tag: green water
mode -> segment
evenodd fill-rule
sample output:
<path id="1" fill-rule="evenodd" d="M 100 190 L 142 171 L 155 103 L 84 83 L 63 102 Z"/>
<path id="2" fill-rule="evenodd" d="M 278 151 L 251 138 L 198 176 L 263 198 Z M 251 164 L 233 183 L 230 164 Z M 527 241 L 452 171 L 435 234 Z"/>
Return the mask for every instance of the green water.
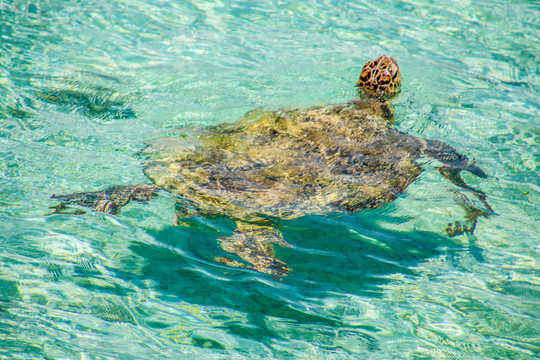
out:
<path id="1" fill-rule="evenodd" d="M 116 1 L 0 0 L 0 358 L 49 359 L 537 359 L 540 353 L 540 169 L 540 7 L 536 1 L 278 1 L 195 1 L 127 0 Z M 384 207 L 351 215 L 309 216 L 281 223 L 284 238 L 294 247 L 276 249 L 278 257 L 293 270 L 288 277 L 275 278 L 247 269 L 230 268 L 213 260 L 221 253 L 217 238 L 235 229 L 228 219 L 194 219 L 194 227 L 174 226 L 174 196 L 164 193 L 148 204 L 129 204 L 118 214 L 50 215 L 51 195 L 144 182 L 141 161 L 135 154 L 147 143 L 170 135 L 178 127 L 235 121 L 248 110 L 340 103 L 354 97 L 354 85 L 363 63 L 382 54 L 395 56 L 404 76 L 403 92 L 394 100 L 397 127 L 419 136 L 444 140 L 477 161 L 490 177 L 484 180 L 465 173 L 466 181 L 485 192 L 496 214 L 480 221 L 473 236 L 447 237 L 443 230 L 448 222 L 465 219 L 456 199 L 458 189 L 436 173 L 436 162 L 425 161 L 423 174 L 400 198 Z"/>

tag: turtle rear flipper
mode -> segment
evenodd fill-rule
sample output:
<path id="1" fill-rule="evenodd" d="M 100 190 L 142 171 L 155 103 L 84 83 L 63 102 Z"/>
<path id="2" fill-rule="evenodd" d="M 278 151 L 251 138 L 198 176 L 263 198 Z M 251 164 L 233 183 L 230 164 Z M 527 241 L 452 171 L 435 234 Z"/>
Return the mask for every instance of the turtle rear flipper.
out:
<path id="1" fill-rule="evenodd" d="M 52 195 L 51 199 L 60 200 L 60 204 L 52 207 L 53 213 L 70 214 L 80 214 L 85 212 L 81 210 L 72 210 L 66 205 L 77 205 L 91 208 L 95 211 L 102 212 L 107 212 L 113 214 L 117 213 L 121 208 L 131 201 L 138 201 L 143 202 L 151 200 L 156 194 L 157 186 L 143 184 L 132 186 L 117 186 L 101 191 L 87 192 L 83 192 L 64 195 Z"/>
<path id="2" fill-rule="evenodd" d="M 228 252 L 237 255 L 252 266 L 245 265 L 237 261 L 231 260 L 225 257 L 216 257 L 217 261 L 227 264 L 231 266 L 240 267 L 246 266 L 263 273 L 278 276 L 285 276 L 291 271 L 284 262 L 276 258 L 272 243 L 276 243 L 285 247 L 292 247 L 283 238 L 279 230 L 268 226 L 264 226 L 238 221 L 237 224 L 237 230 L 230 236 L 221 237 L 219 240 L 223 249 Z"/>

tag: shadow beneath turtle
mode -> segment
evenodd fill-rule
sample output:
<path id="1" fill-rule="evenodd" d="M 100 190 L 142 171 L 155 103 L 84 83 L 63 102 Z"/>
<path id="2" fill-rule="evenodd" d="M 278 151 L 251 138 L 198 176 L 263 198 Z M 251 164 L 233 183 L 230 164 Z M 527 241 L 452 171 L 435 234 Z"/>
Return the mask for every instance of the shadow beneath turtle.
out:
<path id="1" fill-rule="evenodd" d="M 269 323 L 269 319 L 299 326 L 317 327 L 331 329 L 339 328 L 357 331 L 361 326 L 345 324 L 341 315 L 322 310 L 325 299 L 335 296 L 352 296 L 366 299 L 382 297 L 384 286 L 395 279 L 395 275 L 415 276 L 414 267 L 430 258 L 464 251 L 464 247 L 447 237 L 430 232 L 418 231 L 408 233 L 380 228 L 376 223 L 383 216 L 378 209 L 354 215 L 338 215 L 334 218 L 311 216 L 283 222 L 280 229 L 292 248 L 276 247 L 276 256 L 291 268 L 290 276 L 277 277 L 261 273 L 251 269 L 230 267 L 215 261 L 216 254 L 230 255 L 220 248 L 217 239 L 223 230 L 234 228 L 232 221 L 225 219 L 212 220 L 214 228 L 172 226 L 150 233 L 159 244 L 134 243 L 130 249 L 146 259 L 147 264 L 143 269 L 144 277 L 158 284 L 160 290 L 192 304 L 214 308 L 223 308 L 245 314 L 248 321 L 226 321 L 222 325 L 228 333 L 260 342 L 281 337 Z M 363 340 L 373 348 L 378 347 L 376 338 L 370 334 L 377 329 L 363 329 L 362 334 Z"/>

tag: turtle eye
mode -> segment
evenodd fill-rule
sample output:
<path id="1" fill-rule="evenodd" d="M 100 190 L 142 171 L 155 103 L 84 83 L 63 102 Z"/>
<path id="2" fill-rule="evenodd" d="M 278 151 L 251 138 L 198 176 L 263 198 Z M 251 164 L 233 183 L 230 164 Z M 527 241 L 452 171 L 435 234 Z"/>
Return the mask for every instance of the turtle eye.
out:
<path id="1" fill-rule="evenodd" d="M 371 70 L 365 69 L 361 74 L 360 79 L 363 81 L 367 81 L 369 77 L 371 72 L 369 71 Z"/>

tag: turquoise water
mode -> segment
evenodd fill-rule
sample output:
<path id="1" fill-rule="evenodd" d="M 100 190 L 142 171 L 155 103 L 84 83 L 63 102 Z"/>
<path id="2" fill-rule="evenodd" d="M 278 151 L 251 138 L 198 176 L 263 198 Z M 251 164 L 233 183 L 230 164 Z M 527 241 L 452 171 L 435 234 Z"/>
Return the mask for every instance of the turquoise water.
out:
<path id="1" fill-rule="evenodd" d="M 540 353 L 540 151 L 540 6 L 533 1 L 303 1 L 184 1 L 140 0 L 106 1 L 0 1 L 0 358 L 55 359 L 536 359 Z M 448 222 L 465 219 L 456 201 L 456 188 L 435 172 L 436 162 L 426 161 L 422 175 L 401 198 L 379 209 L 349 215 L 309 216 L 281 223 L 284 236 L 293 248 L 277 248 L 277 255 L 293 269 L 291 275 L 281 278 L 219 264 L 212 258 L 220 252 L 217 237 L 231 232 L 235 225 L 225 219 L 194 219 L 195 227 L 174 226 L 174 196 L 164 193 L 148 204 L 129 204 L 118 214 L 50 215 L 51 195 L 145 182 L 137 152 L 147 143 L 170 135 L 178 127 L 235 121 L 248 110 L 340 103 L 354 97 L 353 85 L 364 62 L 383 54 L 395 56 L 404 76 L 403 92 L 394 100 L 397 127 L 420 136 L 444 140 L 472 158 L 490 175 L 487 180 L 464 174 L 466 181 L 485 192 L 497 215 L 480 220 L 474 236 L 447 237 L 443 230 Z"/>

